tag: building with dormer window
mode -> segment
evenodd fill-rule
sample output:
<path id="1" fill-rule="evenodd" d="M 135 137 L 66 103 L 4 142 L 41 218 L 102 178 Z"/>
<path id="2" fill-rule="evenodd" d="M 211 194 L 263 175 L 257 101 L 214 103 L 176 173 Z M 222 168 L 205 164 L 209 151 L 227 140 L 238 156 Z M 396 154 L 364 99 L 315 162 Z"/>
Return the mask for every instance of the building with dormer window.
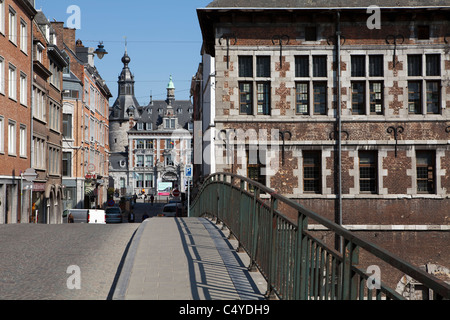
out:
<path id="1" fill-rule="evenodd" d="M 175 100 L 175 86 L 171 76 L 167 88 L 167 98 L 163 100 L 151 100 L 147 106 L 140 106 L 134 95 L 134 76 L 131 72 L 129 66 L 131 60 L 126 50 L 122 62 L 124 66 L 118 80 L 118 96 L 111 109 L 110 116 L 110 138 L 111 144 L 110 171 L 110 187 L 114 187 L 116 196 L 122 196 L 138 194 L 169 196 L 172 189 L 177 188 L 183 193 L 186 185 L 184 174 L 185 165 L 192 163 L 191 145 L 192 141 L 192 103 L 188 100 Z"/>

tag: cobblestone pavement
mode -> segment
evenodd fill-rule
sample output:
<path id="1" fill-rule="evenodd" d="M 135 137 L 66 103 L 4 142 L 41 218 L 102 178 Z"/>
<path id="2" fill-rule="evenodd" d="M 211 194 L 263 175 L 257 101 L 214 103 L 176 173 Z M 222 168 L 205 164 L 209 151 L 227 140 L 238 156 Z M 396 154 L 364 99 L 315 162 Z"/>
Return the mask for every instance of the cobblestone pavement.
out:
<path id="1" fill-rule="evenodd" d="M 84 224 L 58 225 L 0 225 L 0 300 L 108 300 L 112 295 L 124 253 L 140 223 L 124 223 L 117 225 L 88 225 Z M 76 274 L 67 273 L 70 266 L 79 266 L 81 288 L 70 290 L 67 285 L 68 279 Z"/>

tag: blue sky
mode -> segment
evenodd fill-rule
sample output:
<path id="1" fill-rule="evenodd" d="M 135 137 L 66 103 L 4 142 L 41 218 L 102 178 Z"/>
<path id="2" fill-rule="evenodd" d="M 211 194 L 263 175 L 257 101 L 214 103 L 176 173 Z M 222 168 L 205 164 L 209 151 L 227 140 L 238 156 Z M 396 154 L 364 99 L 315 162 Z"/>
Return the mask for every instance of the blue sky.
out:
<path id="1" fill-rule="evenodd" d="M 124 53 L 125 35 L 128 42 L 128 53 L 131 59 L 130 68 L 135 77 L 135 95 L 142 106 L 148 104 L 151 93 L 154 100 L 163 100 L 166 96 L 166 87 L 172 74 L 176 90 L 176 100 L 189 100 L 190 80 L 196 72 L 201 59 L 200 54 L 202 39 L 197 16 L 196 9 L 206 7 L 213 0 L 199 0 L 145 1 L 130 0 L 126 1 L 112 0 L 35 0 L 36 9 L 42 9 L 48 20 L 64 21 L 66 25 L 73 12 L 67 13 L 68 6 L 75 5 L 80 8 L 81 16 L 81 25 L 76 34 L 77 39 L 81 39 L 85 46 L 97 48 L 98 42 L 103 41 L 108 54 L 101 60 L 95 58 L 95 64 L 102 77 L 107 83 L 113 96 L 109 101 L 112 106 L 117 96 L 117 80 L 123 66 L 121 59 Z"/>

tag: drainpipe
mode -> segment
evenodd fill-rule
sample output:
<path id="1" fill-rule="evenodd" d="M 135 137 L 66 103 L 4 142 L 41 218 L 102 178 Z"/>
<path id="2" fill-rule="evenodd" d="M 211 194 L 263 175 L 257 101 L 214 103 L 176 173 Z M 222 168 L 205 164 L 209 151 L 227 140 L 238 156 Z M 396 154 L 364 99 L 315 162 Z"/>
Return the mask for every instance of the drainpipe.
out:
<path id="1" fill-rule="evenodd" d="M 343 222 L 342 219 L 342 137 L 341 130 L 342 132 L 341 111 L 341 54 L 340 50 L 341 42 L 340 17 L 340 13 L 341 12 L 337 11 L 336 22 L 336 57 L 337 65 L 336 69 L 337 91 L 337 102 L 336 113 L 338 128 L 337 136 L 338 144 L 338 191 L 337 189 L 338 197 L 338 222 L 341 226 Z M 339 243 L 339 251 L 343 254 L 343 240 L 340 236 Z"/>

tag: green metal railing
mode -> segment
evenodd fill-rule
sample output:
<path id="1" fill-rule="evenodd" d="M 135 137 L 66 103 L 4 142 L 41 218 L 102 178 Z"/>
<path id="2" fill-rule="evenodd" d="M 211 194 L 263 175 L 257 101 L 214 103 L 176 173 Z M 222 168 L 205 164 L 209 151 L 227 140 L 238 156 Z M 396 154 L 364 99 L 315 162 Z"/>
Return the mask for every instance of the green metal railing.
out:
<path id="1" fill-rule="evenodd" d="M 280 299 L 295 300 L 313 300 L 401 299 L 405 298 L 383 282 L 373 283 L 374 277 L 358 266 L 360 251 L 364 250 L 380 261 L 411 277 L 432 291 L 432 299 L 450 299 L 450 286 L 443 281 L 404 261 L 376 245 L 369 242 L 337 224 L 276 193 L 272 190 L 250 179 L 227 173 L 217 173 L 208 177 L 199 191 L 191 206 L 191 216 L 198 217 L 209 215 L 223 223 L 238 240 L 240 245 L 249 255 L 253 266 L 259 270 L 267 281 L 267 298 L 274 294 Z M 316 233 L 308 230 L 308 220 L 322 225 L 342 240 L 344 255 L 318 238 Z M 281 205 L 297 212 L 297 221 L 292 221 L 278 209 Z M 265 199 L 260 196 L 265 193 Z"/>

